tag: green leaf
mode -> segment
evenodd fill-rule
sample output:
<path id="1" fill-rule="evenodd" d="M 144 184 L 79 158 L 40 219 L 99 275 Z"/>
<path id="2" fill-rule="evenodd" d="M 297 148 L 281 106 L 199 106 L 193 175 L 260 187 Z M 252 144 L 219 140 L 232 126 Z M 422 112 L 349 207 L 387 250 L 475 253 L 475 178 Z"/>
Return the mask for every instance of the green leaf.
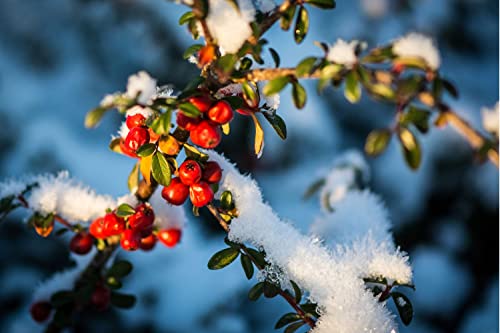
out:
<path id="1" fill-rule="evenodd" d="M 312 71 L 317 60 L 317 58 L 315 57 L 308 57 L 304 59 L 296 66 L 296 76 L 298 77 L 302 77 L 310 74 Z"/>
<path id="2" fill-rule="evenodd" d="M 170 130 L 172 112 L 172 108 L 168 108 L 165 112 L 155 119 L 151 125 L 152 130 L 157 134 L 159 135 L 168 134 Z"/>
<path id="3" fill-rule="evenodd" d="M 333 9 L 336 7 L 336 3 L 335 0 L 306 0 L 305 2 L 313 6 L 324 9 Z"/>
<path id="4" fill-rule="evenodd" d="M 309 18 L 308 13 L 305 7 L 301 6 L 300 6 L 298 14 L 296 19 L 294 33 L 294 38 L 296 43 L 299 44 L 303 41 L 306 36 L 308 32 L 309 26 Z"/>
<path id="5" fill-rule="evenodd" d="M 324 186 L 326 182 L 325 178 L 320 178 L 322 179 L 319 179 L 310 185 L 306 190 L 303 196 L 303 199 L 306 200 L 308 199 L 317 192 Z"/>
<path id="6" fill-rule="evenodd" d="M 65 290 L 63 290 L 57 292 L 51 295 L 50 302 L 54 308 L 58 308 L 70 303 L 74 302 L 75 298 L 75 296 L 74 292 Z"/>
<path id="7" fill-rule="evenodd" d="M 122 278 L 130 274 L 133 268 L 133 265 L 128 261 L 124 260 L 120 260 L 115 262 L 107 272 L 107 276 L 112 276 L 118 278 Z"/>
<path id="8" fill-rule="evenodd" d="M 188 158 L 193 159 L 200 162 L 204 162 L 208 161 L 209 157 L 207 154 L 203 153 L 200 151 L 195 147 L 186 143 L 183 145 L 185 153 Z"/>
<path id="9" fill-rule="evenodd" d="M 365 146 L 364 148 L 366 153 L 371 156 L 376 156 L 382 153 L 387 147 L 390 141 L 392 134 L 390 130 L 386 129 L 382 129 L 380 130 L 374 130 L 370 132 L 366 139 Z"/>
<path id="10" fill-rule="evenodd" d="M 300 303 L 300 302 L 302 298 L 302 292 L 299 286 L 292 280 L 290 280 L 290 282 L 294 291 L 295 299 L 296 303 Z"/>
<path id="11" fill-rule="evenodd" d="M 446 79 L 441 79 L 443 86 L 448 93 L 453 97 L 456 99 L 459 97 L 459 93 L 457 89 L 453 83 Z"/>
<path id="12" fill-rule="evenodd" d="M 194 12 L 190 11 L 185 13 L 179 18 L 178 24 L 179 22 L 179 25 L 183 25 L 187 23 L 193 19 L 195 18 Z"/>
<path id="13" fill-rule="evenodd" d="M 269 50 L 274 61 L 276 69 L 277 68 L 279 68 L 280 64 L 280 57 L 278 53 L 272 48 L 269 48 Z"/>
<path id="14" fill-rule="evenodd" d="M 248 296 L 251 301 L 255 301 L 263 294 L 263 290 L 264 282 L 259 282 L 251 288 L 248 294 Z"/>
<path id="15" fill-rule="evenodd" d="M 106 285 L 110 287 L 110 288 L 114 290 L 118 290 L 118 289 L 122 288 L 122 283 L 114 276 L 110 276 L 106 278 Z"/>
<path id="16" fill-rule="evenodd" d="M 295 106 L 299 109 L 301 109 L 304 107 L 307 100 L 307 94 L 304 88 L 299 82 L 295 81 L 294 80 L 292 87 L 292 95 Z"/>
<path id="17" fill-rule="evenodd" d="M 210 259 L 208 263 L 208 268 L 212 270 L 216 270 L 221 269 L 232 263 L 238 256 L 241 253 L 236 249 L 231 247 L 222 250 L 214 254 Z"/>
<path id="18" fill-rule="evenodd" d="M 411 105 L 406 112 L 401 115 L 400 122 L 401 126 L 407 127 L 408 125 L 413 124 L 417 129 L 423 133 L 427 132 L 429 128 L 429 121 L 431 113 L 429 110 L 424 109 Z"/>
<path id="19" fill-rule="evenodd" d="M 201 114 L 200 110 L 197 107 L 190 103 L 186 102 L 187 103 L 183 103 L 178 106 L 179 108 L 182 112 L 185 115 L 192 118 L 196 118 L 200 116 Z"/>
<path id="20" fill-rule="evenodd" d="M 297 313 L 293 312 L 289 313 L 287 313 L 280 318 L 275 325 L 274 329 L 279 329 L 289 324 L 297 321 L 303 319 Z"/>
<path id="21" fill-rule="evenodd" d="M 295 5 L 291 5 L 288 9 L 284 11 L 280 19 L 280 26 L 282 30 L 289 30 L 290 27 L 294 16 L 295 16 L 296 8 L 296 6 Z"/>
<path id="22" fill-rule="evenodd" d="M 252 262 L 250 258 L 246 255 L 242 254 L 240 258 L 243 269 L 247 278 L 247 279 L 251 279 L 254 273 L 254 267 Z"/>
<path id="23" fill-rule="evenodd" d="M 257 107 L 260 101 L 260 98 L 258 94 L 251 84 L 247 81 L 246 81 L 242 83 L 243 97 L 244 99 L 250 107 Z"/>
<path id="24" fill-rule="evenodd" d="M 132 308 L 135 305 L 136 301 L 136 297 L 133 295 L 120 293 L 116 292 L 112 292 L 111 294 L 111 298 L 110 300 L 112 305 L 119 308 L 128 309 Z"/>
<path id="25" fill-rule="evenodd" d="M 418 169 L 421 162 L 421 151 L 420 146 L 416 138 L 413 133 L 409 130 L 405 128 L 400 128 L 398 135 L 401 145 L 405 159 L 410 168 L 414 170 Z"/>
<path id="26" fill-rule="evenodd" d="M 293 324 L 292 324 L 287 327 L 284 332 L 285 333 L 292 333 L 296 331 L 306 323 L 304 322 L 298 322 Z"/>
<path id="27" fill-rule="evenodd" d="M 252 248 L 247 248 L 247 250 L 249 253 L 261 268 L 264 268 L 267 264 L 266 260 L 265 262 L 264 254 Z"/>
<path id="28" fill-rule="evenodd" d="M 217 61 L 217 67 L 221 69 L 225 73 L 231 73 L 233 70 L 238 60 L 237 56 L 233 54 L 225 54 L 224 56 L 220 57 Z"/>
<path id="29" fill-rule="evenodd" d="M 263 89 L 263 93 L 268 96 L 270 96 L 280 92 L 290 81 L 291 80 L 289 76 L 283 76 L 277 78 L 270 81 L 265 85 Z"/>
<path id="30" fill-rule="evenodd" d="M 191 56 L 198 52 L 204 46 L 201 44 L 194 44 L 187 48 L 184 53 L 183 56 L 184 59 L 188 59 Z"/>
<path id="31" fill-rule="evenodd" d="M 118 207 L 116 211 L 116 215 L 120 217 L 127 217 L 131 215 L 135 214 L 135 210 L 133 207 L 126 203 L 124 203 L 119 206 Z"/>
<path id="32" fill-rule="evenodd" d="M 396 92 L 392 89 L 390 85 L 388 85 L 380 83 L 376 83 L 367 86 L 367 89 L 369 89 L 371 93 L 388 100 L 394 100 L 396 96 Z"/>
<path id="33" fill-rule="evenodd" d="M 88 112 L 86 115 L 84 123 L 86 128 L 92 128 L 96 127 L 99 123 L 104 114 L 111 109 L 104 107 L 98 107 Z"/>
<path id="34" fill-rule="evenodd" d="M 360 100 L 361 96 L 361 88 L 358 80 L 354 71 L 350 71 L 347 75 L 345 79 L 345 87 L 344 94 L 347 100 L 351 103 L 356 103 Z"/>
<path id="35" fill-rule="evenodd" d="M 171 172 L 170 167 L 164 155 L 160 152 L 156 152 L 152 158 L 152 173 L 153 177 L 160 185 L 167 186 L 170 184 L 171 178 Z"/>
<path id="36" fill-rule="evenodd" d="M 226 210 L 231 210 L 235 208 L 233 199 L 232 194 L 230 191 L 224 191 L 221 195 L 220 202 L 221 200 L 221 208 L 225 209 Z"/>
<path id="37" fill-rule="evenodd" d="M 189 92 L 191 95 L 193 92 L 193 90 L 197 89 L 199 85 L 203 83 L 205 80 L 205 78 L 201 76 L 197 76 L 199 77 L 196 77 L 190 81 L 188 83 L 184 89 L 183 88 L 183 93 L 182 93 L 177 97 L 180 99 L 186 97 L 186 94 Z"/>
<path id="38" fill-rule="evenodd" d="M 273 283 L 269 281 L 265 281 L 264 283 L 263 290 L 264 296 L 268 298 L 272 298 L 277 296 L 279 292 L 279 287 L 277 286 Z"/>
<path id="39" fill-rule="evenodd" d="M 127 185 L 130 192 L 134 192 L 137 188 L 139 183 L 139 163 L 136 163 L 133 168 L 128 177 Z"/>
<path id="40" fill-rule="evenodd" d="M 335 77 L 341 72 L 342 68 L 342 66 L 337 64 L 328 64 L 322 68 L 320 74 L 320 78 L 324 80 L 330 80 Z"/>
<path id="41" fill-rule="evenodd" d="M 240 60 L 240 65 L 239 69 L 242 70 L 249 70 L 251 67 L 253 63 L 253 62 L 250 58 L 246 57 Z"/>
<path id="42" fill-rule="evenodd" d="M 152 155 L 155 152 L 156 148 L 156 144 L 152 143 L 146 143 L 137 149 L 136 154 L 141 157 L 144 157 Z"/>
<path id="43" fill-rule="evenodd" d="M 287 136 L 287 130 L 286 125 L 284 121 L 280 116 L 275 113 L 264 112 L 262 113 L 266 119 L 271 125 L 281 139 L 285 140 Z"/>
<path id="44" fill-rule="evenodd" d="M 315 303 L 303 303 L 305 304 L 301 304 L 300 307 L 303 311 L 315 317 L 318 317 L 317 308 L 317 304 Z"/>
<path id="45" fill-rule="evenodd" d="M 399 292 L 392 292 L 391 295 L 396 306 L 401 319 L 404 325 L 408 326 L 412 320 L 413 316 L 413 307 L 411 303 L 411 302 L 407 296 Z"/>

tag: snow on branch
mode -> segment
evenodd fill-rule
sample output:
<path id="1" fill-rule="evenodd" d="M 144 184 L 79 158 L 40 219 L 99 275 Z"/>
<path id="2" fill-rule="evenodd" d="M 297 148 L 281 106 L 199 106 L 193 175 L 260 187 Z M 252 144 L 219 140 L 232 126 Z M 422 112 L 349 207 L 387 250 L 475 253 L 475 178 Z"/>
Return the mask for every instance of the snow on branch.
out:
<path id="1" fill-rule="evenodd" d="M 406 35 L 395 41 L 392 48 L 394 53 L 395 54 L 401 57 L 417 57 L 422 59 L 426 62 L 429 67 L 435 70 L 439 68 L 441 61 L 439 52 L 434 43 L 432 39 L 424 35 L 417 33 L 412 32 Z"/>
<path id="2" fill-rule="evenodd" d="M 224 171 L 220 191 L 231 190 L 238 212 L 238 217 L 233 219 L 230 226 L 229 239 L 233 241 L 252 244 L 265 250 L 267 260 L 271 265 L 280 267 L 284 276 L 283 280 L 294 280 L 309 292 L 309 298 L 319 304 L 321 316 L 313 332 L 390 332 L 396 329 L 393 317 L 386 308 L 385 303 L 379 303 L 372 293 L 366 289 L 363 279 L 367 273 L 380 275 L 404 283 L 409 283 L 411 278 L 411 270 L 407 262 L 407 257 L 395 250 L 388 229 L 387 216 L 379 210 L 379 218 L 372 224 L 380 223 L 374 229 L 381 227 L 382 231 L 364 233 L 365 227 L 355 226 L 353 232 L 345 231 L 344 243 L 340 243 L 332 249 L 327 248 L 317 237 L 310 237 L 303 235 L 289 223 L 282 221 L 264 201 L 257 185 L 250 177 L 241 175 L 232 164 L 223 157 L 214 152 L 208 152 L 211 158 L 220 164 Z M 374 203 L 376 207 L 383 209 L 378 199 L 371 197 L 365 192 L 359 192 L 358 196 L 348 197 L 351 201 L 341 211 L 348 218 L 348 210 L 352 208 L 351 213 L 363 215 L 365 207 Z M 338 226 L 349 229 L 355 221 L 350 219 Z M 368 212 L 362 217 L 369 220 Z M 360 201 L 356 206 L 356 199 Z"/>

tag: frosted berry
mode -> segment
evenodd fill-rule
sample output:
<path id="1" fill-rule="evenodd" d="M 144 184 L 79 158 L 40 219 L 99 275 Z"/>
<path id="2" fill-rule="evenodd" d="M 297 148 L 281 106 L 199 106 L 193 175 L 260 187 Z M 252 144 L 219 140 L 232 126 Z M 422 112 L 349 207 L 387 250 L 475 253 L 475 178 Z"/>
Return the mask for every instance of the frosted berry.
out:
<path id="1" fill-rule="evenodd" d="M 201 119 L 199 118 L 193 118 L 185 115 L 181 112 L 178 112 L 177 115 L 176 119 L 177 125 L 184 129 L 188 131 L 191 131 L 196 128 L 196 126 L 200 123 Z"/>
<path id="2" fill-rule="evenodd" d="M 201 95 L 202 96 L 194 96 L 187 98 L 188 102 L 195 106 L 201 113 L 203 113 L 207 112 L 212 104 L 212 100 L 209 97 Z"/>
<path id="3" fill-rule="evenodd" d="M 89 231 L 91 235 L 98 239 L 103 239 L 107 237 L 108 237 L 106 231 L 103 217 L 99 217 L 91 223 L 89 227 Z"/>
<path id="4" fill-rule="evenodd" d="M 125 144 L 125 140 L 123 139 L 121 139 L 119 144 L 121 152 L 126 155 L 130 157 L 136 158 L 138 157 L 135 151 L 131 149 L 127 146 Z"/>
<path id="5" fill-rule="evenodd" d="M 211 161 L 210 161 L 205 164 L 205 168 L 203 169 L 202 178 L 205 181 L 211 184 L 217 183 L 221 180 L 222 174 L 222 170 L 217 162 Z"/>
<path id="6" fill-rule="evenodd" d="M 190 132 L 190 138 L 193 143 L 203 148 L 212 149 L 216 147 L 220 142 L 222 138 L 222 134 L 220 128 L 216 125 L 209 122 L 203 119 L 197 127 Z"/>
<path id="7" fill-rule="evenodd" d="M 181 182 L 180 178 L 172 178 L 170 185 L 163 188 L 162 192 L 162 196 L 165 200 L 171 204 L 176 205 L 182 205 L 185 201 L 189 195 L 189 187 Z"/>
<path id="8" fill-rule="evenodd" d="M 40 323 L 46 321 L 49 317 L 52 310 L 52 306 L 49 302 L 45 301 L 40 301 L 32 304 L 30 308 L 30 312 L 31 316 L 35 321 Z"/>
<path id="9" fill-rule="evenodd" d="M 124 145 L 127 149 L 131 151 L 136 152 L 138 148 L 145 144 L 150 142 L 150 137 L 148 129 L 145 127 L 135 127 L 130 130 L 126 138 L 125 137 Z"/>
<path id="10" fill-rule="evenodd" d="M 180 241 L 182 233 L 181 230 L 174 228 L 170 228 L 172 229 L 164 229 L 159 231 L 157 235 L 158 239 L 166 246 L 171 248 L 175 246 Z"/>
<path id="11" fill-rule="evenodd" d="M 136 209 L 136 213 L 130 216 L 128 221 L 130 228 L 135 230 L 141 233 L 142 237 L 145 237 L 151 234 L 155 216 L 154 212 L 149 205 L 145 204 L 140 204 Z"/>
<path id="12" fill-rule="evenodd" d="M 229 122 L 233 119 L 234 112 L 231 106 L 228 102 L 221 100 L 216 103 L 209 109 L 208 114 L 208 118 L 214 122 L 220 124 L 225 124 Z"/>
<path id="13" fill-rule="evenodd" d="M 121 234 L 125 229 L 126 227 L 124 219 L 119 217 L 114 213 L 110 212 L 112 213 L 107 213 L 104 217 L 104 222 L 105 232 L 108 237 L 110 236 L 117 235 Z"/>
<path id="14" fill-rule="evenodd" d="M 99 285 L 95 287 L 95 288 L 91 295 L 90 301 L 93 306 L 99 311 L 103 311 L 107 309 L 109 307 L 110 303 L 111 293 L 110 289 L 104 286 Z"/>
<path id="15" fill-rule="evenodd" d="M 86 232 L 81 232 L 74 235 L 70 242 L 70 250 L 74 253 L 82 255 L 89 253 L 92 248 L 94 241 L 94 239 L 91 234 L 90 234 Z"/>
<path id="16" fill-rule="evenodd" d="M 202 171 L 201 167 L 197 161 L 193 160 L 186 160 L 180 166 L 178 171 L 180 180 L 186 185 L 191 185 L 195 183 L 199 182 L 202 176 Z"/>
<path id="17" fill-rule="evenodd" d="M 202 207 L 206 205 L 212 201 L 214 197 L 213 191 L 208 183 L 201 181 L 201 182 L 191 185 L 189 189 L 190 200 L 195 207 Z"/>
<path id="18" fill-rule="evenodd" d="M 126 126 L 130 129 L 132 129 L 139 126 L 143 126 L 145 123 L 146 118 L 142 115 L 142 114 L 138 113 L 127 117 L 126 120 Z"/>
<path id="19" fill-rule="evenodd" d="M 122 234 L 120 242 L 121 247 L 125 250 L 130 251 L 134 251 L 138 249 L 139 249 L 141 242 L 141 234 L 131 229 L 126 229 Z"/>
<path id="20" fill-rule="evenodd" d="M 149 235 L 149 236 L 141 238 L 140 245 L 140 249 L 146 251 L 152 250 L 155 247 L 157 240 L 156 236 L 152 234 Z"/>

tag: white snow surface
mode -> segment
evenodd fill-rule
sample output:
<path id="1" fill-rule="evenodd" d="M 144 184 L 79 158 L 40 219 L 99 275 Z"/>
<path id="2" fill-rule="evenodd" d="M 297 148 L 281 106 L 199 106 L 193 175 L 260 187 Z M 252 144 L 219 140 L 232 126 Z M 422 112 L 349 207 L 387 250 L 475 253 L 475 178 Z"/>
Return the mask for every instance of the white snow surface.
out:
<path id="1" fill-rule="evenodd" d="M 234 241 L 251 244 L 265 249 L 268 262 L 281 268 L 287 278 L 295 281 L 310 293 L 310 297 L 320 305 L 322 315 L 313 332 L 390 332 L 396 328 L 393 318 L 383 303 L 379 303 L 365 287 L 362 278 L 369 274 L 381 274 L 389 279 L 404 283 L 410 282 L 411 272 L 406 262 L 407 258 L 397 252 L 393 252 L 393 243 L 388 241 L 381 243 L 370 233 L 351 243 L 339 244 L 333 249 L 329 249 L 323 245 L 319 239 L 303 235 L 289 223 L 282 221 L 264 201 L 257 185 L 250 177 L 241 175 L 231 163 L 215 152 L 209 151 L 210 158 L 218 162 L 224 171 L 219 192 L 228 190 L 232 192 L 239 215 L 231 222 L 229 238 Z M 345 228 L 351 228 L 351 223 L 344 223 Z M 406 269 L 401 269 L 401 262 Z"/>
<path id="2" fill-rule="evenodd" d="M 209 0 L 209 12 L 206 18 L 206 22 L 209 30 L 212 35 L 216 40 L 219 46 L 227 53 L 236 53 L 247 39 L 252 35 L 252 30 L 249 24 L 255 19 L 255 8 L 251 0 L 237 0 L 239 7 L 239 12 L 228 0 Z"/>
<path id="3" fill-rule="evenodd" d="M 393 45 L 393 51 L 397 56 L 404 57 L 417 57 L 425 60 L 429 67 L 435 70 L 439 68 L 441 60 L 439 52 L 434 43 L 432 39 L 424 35 L 417 33 L 412 32 L 401 38 L 395 41 Z"/>
<path id="4" fill-rule="evenodd" d="M 137 101 L 141 104 L 148 104 L 155 95 L 157 91 L 157 83 L 156 79 L 152 78 L 146 71 L 141 71 L 136 74 L 129 76 L 128 81 L 126 95 L 131 98 L 135 98 L 137 95 Z"/>
<path id="5" fill-rule="evenodd" d="M 497 102 L 494 107 L 490 108 L 486 107 L 481 108 L 482 121 L 484 129 L 493 134 L 497 137 L 499 136 L 499 102 Z"/>
<path id="6" fill-rule="evenodd" d="M 331 61 L 338 64 L 344 65 L 350 69 L 357 61 L 357 57 L 355 53 L 356 46 L 358 45 L 358 41 L 354 40 L 349 42 L 341 39 L 337 39 L 337 40 L 329 49 L 327 56 L 327 60 Z"/>

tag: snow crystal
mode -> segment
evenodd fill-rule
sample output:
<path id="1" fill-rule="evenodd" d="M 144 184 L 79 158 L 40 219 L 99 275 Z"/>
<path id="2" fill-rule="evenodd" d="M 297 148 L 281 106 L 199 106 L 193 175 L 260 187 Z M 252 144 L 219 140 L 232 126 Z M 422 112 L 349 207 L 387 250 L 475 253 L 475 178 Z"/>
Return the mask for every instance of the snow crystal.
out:
<path id="1" fill-rule="evenodd" d="M 250 0 L 238 0 L 239 12 L 228 0 L 209 0 L 209 12 L 206 18 L 206 22 L 209 30 L 219 45 L 223 48 L 225 52 L 232 53 L 236 53 L 248 38 L 252 36 L 252 30 L 249 24 L 255 19 L 255 8 Z"/>
<path id="2" fill-rule="evenodd" d="M 493 108 L 491 108 L 483 107 L 481 110 L 483 126 L 488 132 L 492 133 L 498 137 L 499 135 L 499 102 L 497 102 Z"/>
<path id="3" fill-rule="evenodd" d="M 392 243 L 386 242 L 378 245 L 378 237 L 373 239 L 373 233 L 367 235 L 364 241 L 340 246 L 330 251 L 316 239 L 302 235 L 288 223 L 281 220 L 268 205 L 263 202 L 261 193 L 255 181 L 249 177 L 241 175 L 234 166 L 217 153 L 209 151 L 210 158 L 218 162 L 224 170 L 219 192 L 226 190 L 232 191 L 239 216 L 231 221 L 229 238 L 234 241 L 252 244 L 265 249 L 268 262 L 281 268 L 287 279 L 291 279 L 310 292 L 310 298 L 318 302 L 322 313 L 314 332 L 318 333 L 333 332 L 388 332 L 395 328 L 393 317 L 388 311 L 384 303 L 379 303 L 365 287 L 362 277 L 367 273 L 374 273 L 407 283 L 411 277 L 411 272 L 403 255 L 392 252 L 393 248 Z M 404 262 L 405 272 L 402 271 L 401 262 Z M 351 228 L 350 224 L 343 224 L 347 228 Z M 364 211 L 356 207 L 356 211 Z M 388 270 L 389 276 L 385 275 Z"/>
<path id="4" fill-rule="evenodd" d="M 81 184 L 70 178 L 68 172 L 61 172 L 56 176 L 45 176 L 37 177 L 38 186 L 32 190 L 31 194 L 27 200 L 31 209 L 43 214 L 56 213 L 71 222 L 83 222 L 92 220 L 104 214 L 106 209 L 116 207 L 116 202 L 111 196 L 98 195 L 91 189 Z"/>
<path id="5" fill-rule="evenodd" d="M 266 95 L 263 92 L 263 87 L 265 86 L 266 82 L 264 82 L 260 81 L 259 83 L 258 81 L 258 87 L 260 98 L 267 107 L 272 110 L 276 110 L 279 108 L 280 102 L 280 94 Z"/>
<path id="6" fill-rule="evenodd" d="M 146 71 L 141 71 L 136 74 L 129 76 L 128 81 L 126 95 L 131 98 L 135 98 L 137 95 L 137 101 L 141 104 L 147 104 L 156 93 L 157 85 L 156 79 L 152 78 Z"/>
<path id="7" fill-rule="evenodd" d="M 418 33 L 410 33 L 405 36 L 401 38 L 394 42 L 393 47 L 393 51 L 397 56 L 404 57 L 417 57 L 421 58 L 426 61 L 427 64 L 430 68 L 435 70 L 439 68 L 440 64 L 440 55 L 432 39 L 428 37 Z"/>
<path id="8" fill-rule="evenodd" d="M 154 225 L 161 229 L 175 228 L 182 229 L 186 221 L 186 216 L 184 208 L 181 206 L 176 206 L 168 204 L 164 200 L 161 195 L 161 189 L 157 189 L 149 201 L 153 208 L 155 215 L 155 220 Z"/>
<path id="9" fill-rule="evenodd" d="M 349 68 L 353 66 L 357 61 L 357 57 L 355 53 L 355 49 L 359 42 L 355 40 L 350 42 L 347 42 L 339 38 L 329 49 L 327 56 L 327 60 L 339 64 L 344 65 Z"/>

